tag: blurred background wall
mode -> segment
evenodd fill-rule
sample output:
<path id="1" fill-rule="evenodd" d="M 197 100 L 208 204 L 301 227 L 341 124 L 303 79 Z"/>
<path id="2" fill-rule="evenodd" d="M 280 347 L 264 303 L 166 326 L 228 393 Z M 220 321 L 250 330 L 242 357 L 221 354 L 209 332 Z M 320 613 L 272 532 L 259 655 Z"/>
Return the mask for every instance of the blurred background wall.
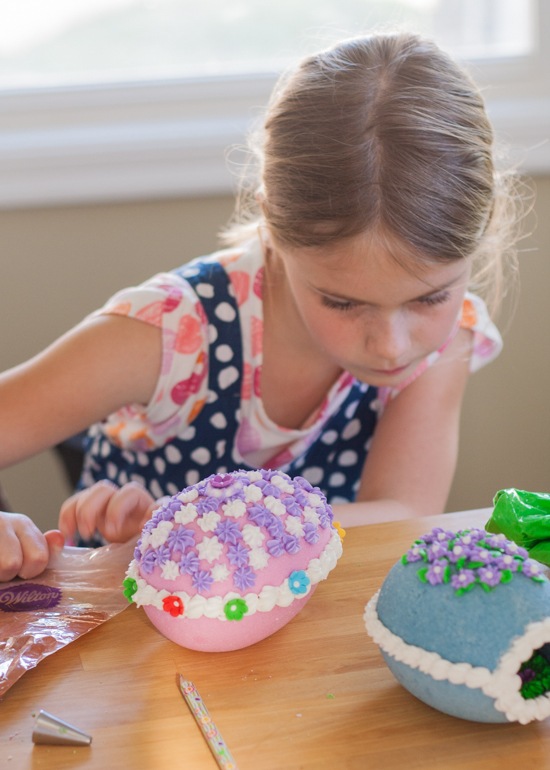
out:
<path id="1" fill-rule="evenodd" d="M 216 233 L 232 213 L 233 201 L 230 195 L 144 202 L 0 211 L 0 370 L 11 367 L 35 354 L 121 288 L 143 281 L 160 270 L 168 270 L 216 248 Z M 521 287 L 519 302 L 511 323 L 506 305 L 499 326 L 506 329 L 504 351 L 493 364 L 471 377 L 464 403 L 459 463 L 447 511 L 489 506 L 494 492 L 508 486 L 550 492 L 550 307 L 550 176 L 535 177 L 536 205 L 525 226 L 534 232 L 521 243 L 520 269 Z M 44 530 L 55 525 L 60 504 L 71 493 L 55 454 L 46 452 L 0 473 L 0 481 L 13 510 L 30 515 Z"/>

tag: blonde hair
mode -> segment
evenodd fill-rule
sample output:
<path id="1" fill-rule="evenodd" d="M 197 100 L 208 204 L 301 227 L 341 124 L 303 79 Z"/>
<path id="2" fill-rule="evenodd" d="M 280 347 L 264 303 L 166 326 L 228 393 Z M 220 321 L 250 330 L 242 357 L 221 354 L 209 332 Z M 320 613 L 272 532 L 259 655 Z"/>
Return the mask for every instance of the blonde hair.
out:
<path id="1" fill-rule="evenodd" d="M 250 145 L 257 171 L 253 180 L 242 185 L 234 220 L 221 236 L 227 245 L 242 242 L 260 224 L 266 224 L 275 243 L 285 247 L 319 247 L 371 230 L 380 229 L 407 243 L 421 260 L 446 262 L 474 255 L 476 266 L 473 279 L 475 289 L 488 289 L 493 307 L 503 293 L 503 255 L 514 257 L 514 213 L 513 174 L 499 174 L 495 168 L 493 154 L 494 136 L 480 92 L 466 73 L 433 43 L 410 33 L 350 39 L 306 59 L 296 69 L 280 78 L 268 105 L 263 127 L 252 135 Z"/>

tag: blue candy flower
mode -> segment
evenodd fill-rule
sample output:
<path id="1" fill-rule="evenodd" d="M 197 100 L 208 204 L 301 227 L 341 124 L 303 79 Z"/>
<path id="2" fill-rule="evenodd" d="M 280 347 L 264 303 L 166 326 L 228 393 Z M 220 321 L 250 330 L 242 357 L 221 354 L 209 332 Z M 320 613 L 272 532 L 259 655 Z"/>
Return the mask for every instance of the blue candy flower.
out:
<path id="1" fill-rule="evenodd" d="M 292 572 L 289 578 L 289 587 L 292 593 L 297 594 L 301 594 L 306 593 L 311 581 L 303 570 Z"/>

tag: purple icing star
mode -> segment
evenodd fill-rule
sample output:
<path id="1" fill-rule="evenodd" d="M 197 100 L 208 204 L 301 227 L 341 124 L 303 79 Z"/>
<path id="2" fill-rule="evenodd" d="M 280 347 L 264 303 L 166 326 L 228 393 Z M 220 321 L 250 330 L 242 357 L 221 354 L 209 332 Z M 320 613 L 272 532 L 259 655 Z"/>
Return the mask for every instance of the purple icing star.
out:
<path id="1" fill-rule="evenodd" d="M 254 586 L 257 575 L 252 570 L 250 566 L 242 566 L 233 573 L 233 582 L 238 589 L 242 591 Z"/>
<path id="2" fill-rule="evenodd" d="M 289 554 L 294 554 L 301 550 L 298 537 L 286 533 L 283 537 L 283 541 L 285 549 Z"/>
<path id="3" fill-rule="evenodd" d="M 312 486 L 304 477 L 300 476 L 296 476 L 295 478 L 294 476 L 294 483 L 307 492 L 311 492 L 313 488 Z"/>
<path id="4" fill-rule="evenodd" d="M 474 570 L 470 569 L 460 569 L 459 572 L 451 577 L 451 586 L 456 589 L 464 588 L 475 582 L 476 578 Z"/>
<path id="5" fill-rule="evenodd" d="M 182 506 L 182 501 L 176 498 L 171 498 L 173 499 L 169 502 L 167 506 L 170 511 L 174 514 L 180 510 Z"/>
<path id="6" fill-rule="evenodd" d="M 156 565 L 161 566 L 165 564 L 170 558 L 171 554 L 171 549 L 166 545 L 161 545 L 156 552 Z"/>
<path id="7" fill-rule="evenodd" d="M 273 538 L 282 538 L 285 532 L 284 526 L 282 522 L 278 517 L 271 513 L 269 519 L 266 524 L 267 529 Z"/>
<path id="8" fill-rule="evenodd" d="M 267 547 L 268 551 L 271 556 L 279 557 L 285 553 L 285 549 L 281 540 L 274 539 L 267 541 Z"/>
<path id="9" fill-rule="evenodd" d="M 302 510 L 300 506 L 297 502 L 295 498 L 290 495 L 282 500 L 283 504 L 285 507 L 288 513 L 296 517 L 301 515 Z"/>
<path id="10" fill-rule="evenodd" d="M 148 548 L 143 557 L 140 566 L 142 573 L 149 574 L 153 572 L 156 562 L 156 552 L 152 548 Z"/>
<path id="11" fill-rule="evenodd" d="M 333 515 L 329 513 L 326 509 L 317 508 L 316 511 L 319 516 L 320 525 L 325 529 L 330 526 L 332 521 Z"/>
<path id="12" fill-rule="evenodd" d="M 197 589 L 198 593 L 202 593 L 204 591 L 208 591 L 212 585 L 213 579 L 209 571 L 198 570 L 200 571 L 193 573 L 192 581 L 193 587 Z"/>
<path id="13" fill-rule="evenodd" d="M 172 511 L 166 506 L 162 506 L 159 510 L 153 517 L 156 523 L 163 521 L 169 521 L 173 519 L 174 515 Z M 181 508 L 181 503 L 180 506 Z"/>
<path id="14" fill-rule="evenodd" d="M 308 499 L 304 493 L 304 492 L 300 490 L 295 493 L 294 498 L 297 503 L 304 508 L 310 505 Z"/>
<path id="15" fill-rule="evenodd" d="M 501 581 L 502 575 L 501 571 L 494 567 L 490 566 L 491 567 L 484 567 L 478 568 L 477 573 L 480 582 L 485 584 L 491 587 L 495 587 Z"/>
<path id="16" fill-rule="evenodd" d="M 249 557 L 249 549 L 245 548 L 241 543 L 237 543 L 234 545 L 230 545 L 227 554 L 227 558 L 231 565 L 238 567 L 245 565 L 248 561 Z"/>
<path id="17" fill-rule="evenodd" d="M 197 513 L 201 516 L 209 512 L 218 510 L 220 500 L 216 498 L 207 497 L 201 499 L 197 502 L 195 501 L 194 503 L 196 507 Z"/>
<path id="18" fill-rule="evenodd" d="M 171 531 L 168 536 L 166 543 L 172 550 L 183 552 L 188 547 L 193 547 L 195 544 L 195 532 L 182 526 L 179 526 Z"/>
<path id="19" fill-rule="evenodd" d="M 313 522 L 308 522 L 304 524 L 304 537 L 307 542 L 312 545 L 317 543 L 319 539 L 318 528 Z"/>
<path id="20" fill-rule="evenodd" d="M 261 489 L 264 496 L 272 496 L 276 498 L 280 497 L 281 493 L 280 489 L 274 485 L 264 480 L 260 480 L 254 483 Z"/>
<path id="21" fill-rule="evenodd" d="M 141 539 L 137 545 L 134 551 L 134 557 L 137 562 L 140 562 L 142 556 L 140 548 L 138 547 L 141 543 Z"/>
<path id="22" fill-rule="evenodd" d="M 255 504 L 248 509 L 247 513 L 250 520 L 254 522 L 258 526 L 265 526 L 270 519 L 272 515 L 270 511 L 264 506 L 257 504 Z"/>
<path id="23" fill-rule="evenodd" d="M 426 575 L 426 579 L 431 585 L 435 585 L 443 583 L 445 573 L 445 569 L 449 566 L 445 559 L 441 559 L 433 562 L 428 569 Z"/>
<path id="24" fill-rule="evenodd" d="M 218 524 L 215 530 L 215 532 L 220 542 L 225 543 L 236 544 L 237 540 L 244 538 L 239 528 L 238 523 L 227 519 Z"/>
<path id="25" fill-rule="evenodd" d="M 194 552 L 190 552 L 181 557 L 179 564 L 179 570 L 181 574 L 193 574 L 199 570 L 199 566 L 200 560 Z"/>

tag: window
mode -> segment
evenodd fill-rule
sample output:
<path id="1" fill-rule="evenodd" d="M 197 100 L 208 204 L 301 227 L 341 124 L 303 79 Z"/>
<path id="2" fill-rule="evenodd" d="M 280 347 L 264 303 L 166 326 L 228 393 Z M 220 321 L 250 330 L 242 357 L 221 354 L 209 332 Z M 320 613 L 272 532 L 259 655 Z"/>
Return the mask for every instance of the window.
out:
<path id="1" fill-rule="evenodd" d="M 486 90 L 492 121 L 529 172 L 550 170 L 550 148 L 544 143 L 550 134 L 550 10 L 548 0 L 276 0 L 57 0 L 19 0 L 2 9 L 0 29 L 0 206 L 228 192 L 232 182 L 223 157 L 226 146 L 242 143 L 248 125 L 267 100 L 278 71 L 298 57 L 344 36 L 395 25 L 434 36 L 442 46 L 469 62 L 475 77 Z"/>

